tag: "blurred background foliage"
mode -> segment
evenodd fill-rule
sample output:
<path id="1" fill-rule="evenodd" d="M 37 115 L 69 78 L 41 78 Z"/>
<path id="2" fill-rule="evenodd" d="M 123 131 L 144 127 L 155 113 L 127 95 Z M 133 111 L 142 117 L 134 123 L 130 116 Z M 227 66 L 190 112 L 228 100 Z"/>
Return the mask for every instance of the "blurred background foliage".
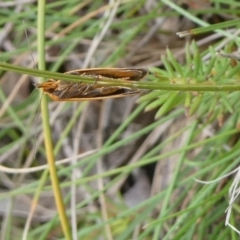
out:
<path id="1" fill-rule="evenodd" d="M 204 0 L 152 1 L 148 0 L 108 1 L 89 0 L 75 1 L 47 1 L 45 15 L 46 67 L 48 71 L 65 72 L 77 69 L 97 67 L 112 67 L 149 68 L 149 74 L 139 86 L 146 89 L 140 96 L 98 101 L 70 103 L 49 101 L 50 122 L 56 160 L 69 159 L 57 166 L 58 174 L 74 239 L 236 239 L 238 234 L 229 227 L 225 227 L 226 211 L 229 204 L 231 185 L 237 189 L 238 183 L 234 174 L 207 185 L 199 183 L 195 179 L 206 181 L 214 180 L 236 169 L 240 155 L 239 128 L 239 99 L 240 81 L 238 56 L 240 3 L 236 1 Z M 0 179 L 1 239 L 64 239 L 48 173 L 39 167 L 47 164 L 43 138 L 43 132 L 39 110 L 41 94 L 33 85 L 40 80 L 30 75 L 1 70 L 0 91 Z M 0 61 L 34 69 L 38 63 L 37 46 L 38 2 L 34 0 L 0 1 Z M 228 223 L 238 229 L 239 212 L 238 199 L 231 207 L 231 217 L 227 217 Z M 176 33 L 183 33 L 181 39 Z"/>

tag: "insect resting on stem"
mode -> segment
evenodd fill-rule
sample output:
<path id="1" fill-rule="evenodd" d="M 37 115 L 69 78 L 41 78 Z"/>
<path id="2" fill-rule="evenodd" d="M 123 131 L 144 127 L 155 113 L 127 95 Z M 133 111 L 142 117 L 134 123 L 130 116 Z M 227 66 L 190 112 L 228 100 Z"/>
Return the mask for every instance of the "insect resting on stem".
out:
<path id="1" fill-rule="evenodd" d="M 85 76 L 90 77 L 94 77 L 96 80 L 94 84 L 78 83 L 71 82 L 60 80 L 50 79 L 44 83 L 36 84 L 36 88 L 42 88 L 44 93 L 48 94 L 53 100 L 58 101 L 81 101 L 98 100 L 112 98 L 119 98 L 128 96 L 138 94 L 142 92 L 142 90 L 129 87 L 117 86 L 103 86 L 97 83 L 97 79 L 105 78 L 110 79 L 125 81 L 138 81 L 144 78 L 148 73 L 147 69 L 139 68 L 93 68 L 91 69 L 82 69 L 70 71 L 65 73 L 66 74 Z"/>

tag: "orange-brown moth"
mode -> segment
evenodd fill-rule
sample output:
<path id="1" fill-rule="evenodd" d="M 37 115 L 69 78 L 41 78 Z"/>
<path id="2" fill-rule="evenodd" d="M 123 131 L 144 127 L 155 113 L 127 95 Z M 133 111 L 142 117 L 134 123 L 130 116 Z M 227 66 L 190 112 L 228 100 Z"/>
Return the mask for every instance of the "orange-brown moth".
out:
<path id="1" fill-rule="evenodd" d="M 97 80 L 102 78 L 107 79 L 119 80 L 126 81 L 138 81 L 145 77 L 148 72 L 146 69 L 138 68 L 140 69 L 128 68 L 93 68 L 91 69 L 82 69 L 70 71 L 65 73 L 75 75 L 87 76 L 95 78 L 96 82 L 94 84 L 80 83 L 82 82 L 77 83 L 60 80 L 50 79 L 45 82 L 40 84 L 36 84 L 36 88 L 42 88 L 44 93 L 48 94 L 53 100 L 58 101 L 81 101 L 98 100 L 112 98 L 117 98 L 124 97 L 137 94 L 141 92 L 141 90 L 128 87 L 118 86 L 104 86 L 97 84 Z"/>

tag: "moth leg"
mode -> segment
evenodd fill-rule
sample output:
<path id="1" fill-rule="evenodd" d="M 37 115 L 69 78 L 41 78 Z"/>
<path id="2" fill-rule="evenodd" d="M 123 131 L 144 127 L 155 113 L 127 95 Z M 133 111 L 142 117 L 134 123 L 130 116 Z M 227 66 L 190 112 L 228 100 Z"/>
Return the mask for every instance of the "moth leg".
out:
<path id="1" fill-rule="evenodd" d="M 67 87 L 63 90 L 61 91 L 57 91 L 59 92 L 58 97 L 61 99 L 65 99 L 63 98 L 69 97 L 69 89 L 72 87 Z"/>
<path id="2" fill-rule="evenodd" d="M 90 85 L 86 85 L 86 90 L 85 88 L 82 92 L 84 95 L 87 91 L 88 93 L 89 88 L 92 87 L 92 84 L 88 84 Z"/>
<path id="3" fill-rule="evenodd" d="M 97 82 L 100 77 L 99 75 L 98 75 L 94 77 L 95 81 L 94 84 L 97 84 Z"/>

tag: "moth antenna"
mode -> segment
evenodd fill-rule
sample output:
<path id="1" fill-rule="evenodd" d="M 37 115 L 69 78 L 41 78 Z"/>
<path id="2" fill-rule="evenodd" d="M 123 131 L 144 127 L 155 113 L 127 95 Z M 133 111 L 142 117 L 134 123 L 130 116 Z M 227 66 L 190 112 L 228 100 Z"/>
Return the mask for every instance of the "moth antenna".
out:
<path id="1" fill-rule="evenodd" d="M 36 126 L 34 133 L 34 144 L 33 155 L 33 159 L 36 159 L 37 149 L 37 136 L 38 126 Z M 37 123 L 39 121 L 40 117 L 40 112 L 41 108 L 40 110 L 40 104 L 37 111 L 36 122 Z M 40 97 L 40 103 L 41 103 L 43 95 L 43 92 Z"/>
<path id="2" fill-rule="evenodd" d="M 36 159 L 37 149 L 37 139 L 38 125 L 37 125 L 34 132 L 34 144 L 33 155 L 33 159 Z M 25 26 L 24 30 L 27 41 L 27 44 L 30 50 L 30 44 L 28 35 L 26 27 Z M 32 59 L 34 66 L 35 69 L 37 69 L 37 66 L 35 61 L 31 50 L 29 51 Z M 39 120 L 40 116 L 40 107 L 38 107 L 36 119 L 36 124 Z M 43 95 L 43 92 L 40 97 L 40 103 L 41 103 Z M 24 20 L 23 19 L 23 24 L 26 25 Z M 36 86 L 36 84 L 33 85 Z"/>
<path id="3" fill-rule="evenodd" d="M 26 26 L 24 29 L 24 30 L 27 41 L 27 44 L 29 47 L 30 50 L 30 45 L 27 31 Z M 31 49 L 30 51 L 30 55 L 32 59 L 34 66 L 35 69 L 37 69 L 36 63 L 33 56 Z M 25 26 L 25 21 L 23 19 L 23 23 Z"/>

